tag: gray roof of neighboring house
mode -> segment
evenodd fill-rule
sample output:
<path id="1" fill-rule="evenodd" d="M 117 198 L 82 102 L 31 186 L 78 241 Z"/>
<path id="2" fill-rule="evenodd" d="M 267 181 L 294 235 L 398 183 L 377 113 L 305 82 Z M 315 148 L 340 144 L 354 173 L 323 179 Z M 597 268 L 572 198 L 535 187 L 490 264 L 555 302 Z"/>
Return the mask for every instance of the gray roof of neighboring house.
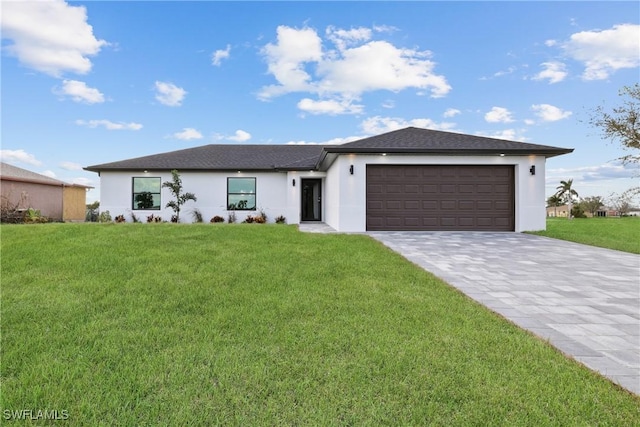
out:
<path id="1" fill-rule="evenodd" d="M 521 155 L 536 154 L 548 157 L 569 153 L 574 149 L 569 149 L 462 134 L 409 127 L 402 129 L 340 145 L 236 145 L 214 144 L 102 164 L 86 167 L 88 171 L 119 170 L 167 170 L 171 169 L 186 170 L 311 170 L 316 169 L 327 154 L 356 153 L 435 154 L 454 154 L 463 155 L 512 154 Z"/>
<path id="2" fill-rule="evenodd" d="M 89 188 L 93 188 L 93 187 L 77 184 L 72 184 L 40 174 L 24 169 L 2 162 L 0 165 L 0 176 L 2 179 L 20 182 L 26 182 L 58 186 L 65 186 L 69 187 L 71 186 Z"/>

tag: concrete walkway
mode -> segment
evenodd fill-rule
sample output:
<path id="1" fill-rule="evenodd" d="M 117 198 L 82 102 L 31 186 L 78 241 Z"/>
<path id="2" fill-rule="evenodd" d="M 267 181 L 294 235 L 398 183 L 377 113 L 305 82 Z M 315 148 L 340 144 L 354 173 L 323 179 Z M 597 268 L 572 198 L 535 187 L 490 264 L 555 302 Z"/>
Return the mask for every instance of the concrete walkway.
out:
<path id="1" fill-rule="evenodd" d="M 416 264 L 436 275 L 472 298 L 520 326 L 547 340 L 559 350 L 636 394 L 640 394 L 640 256 L 543 237 L 517 233 L 465 232 L 369 232 L 368 234 Z"/>

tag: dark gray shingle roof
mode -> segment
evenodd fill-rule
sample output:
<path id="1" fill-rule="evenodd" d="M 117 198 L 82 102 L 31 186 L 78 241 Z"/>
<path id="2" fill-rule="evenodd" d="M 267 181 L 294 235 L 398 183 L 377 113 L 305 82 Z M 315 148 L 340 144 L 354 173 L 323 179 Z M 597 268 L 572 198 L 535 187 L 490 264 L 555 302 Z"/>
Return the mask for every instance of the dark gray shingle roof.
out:
<path id="1" fill-rule="evenodd" d="M 86 167 L 86 170 L 98 172 L 105 170 L 217 170 L 312 170 L 317 168 L 320 161 L 326 153 L 372 153 L 487 155 L 502 153 L 522 155 L 535 154 L 551 157 L 572 152 L 573 149 L 555 147 L 441 131 L 409 127 L 402 129 L 340 145 L 234 145 L 214 144 L 130 159 Z"/>
<path id="2" fill-rule="evenodd" d="M 321 145 L 231 145 L 214 144 L 142 157 L 91 166 L 84 169 L 92 171 L 111 170 L 168 170 L 172 169 L 183 170 L 304 170 L 314 169 L 323 149 Z"/>
<path id="3" fill-rule="evenodd" d="M 471 135 L 410 127 L 340 145 L 327 147 L 327 152 L 342 153 L 405 153 L 448 154 L 518 154 L 522 155 L 533 154 L 538 154 L 550 157 L 570 153 L 574 149 L 570 149 Z"/>

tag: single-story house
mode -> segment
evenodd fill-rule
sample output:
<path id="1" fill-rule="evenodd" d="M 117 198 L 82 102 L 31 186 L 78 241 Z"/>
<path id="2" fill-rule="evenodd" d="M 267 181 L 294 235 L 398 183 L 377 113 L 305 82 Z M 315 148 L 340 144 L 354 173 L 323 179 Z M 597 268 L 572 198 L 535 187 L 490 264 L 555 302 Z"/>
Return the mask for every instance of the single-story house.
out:
<path id="1" fill-rule="evenodd" d="M 93 187 L 77 184 L 68 183 L 5 163 L 0 163 L 0 181 L 3 215 L 18 215 L 30 208 L 39 210 L 42 216 L 54 221 L 84 221 L 86 214 L 86 191 Z"/>
<path id="2" fill-rule="evenodd" d="M 410 127 L 340 145 L 236 145 L 214 144 L 91 166 L 84 169 L 99 173 L 101 186 L 101 210 L 109 210 L 112 215 L 138 216 L 153 214 L 169 220 L 173 211 L 164 206 L 173 198 L 162 183 L 171 180 L 171 169 L 179 170 L 184 190 L 196 194 L 197 201 L 185 203 L 183 212 L 197 208 L 206 220 L 213 216 L 227 217 L 234 210 L 238 219 L 264 211 L 270 222 L 282 214 L 291 225 L 306 221 L 321 221 L 341 232 L 361 232 L 371 230 L 480 230 L 515 231 L 540 230 L 545 228 L 545 158 L 573 152 L 569 149 L 419 128 Z M 182 221 L 189 217 L 183 213 Z"/>

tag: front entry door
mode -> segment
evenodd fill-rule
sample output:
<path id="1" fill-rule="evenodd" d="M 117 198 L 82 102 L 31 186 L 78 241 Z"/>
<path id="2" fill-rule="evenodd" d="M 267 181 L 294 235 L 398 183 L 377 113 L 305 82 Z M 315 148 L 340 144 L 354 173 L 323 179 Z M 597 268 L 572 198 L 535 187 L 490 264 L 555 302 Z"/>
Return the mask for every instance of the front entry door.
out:
<path id="1" fill-rule="evenodd" d="M 302 179 L 301 182 L 302 187 L 301 200 L 301 221 L 321 221 L 321 199 L 322 195 L 321 188 L 321 179 Z"/>

